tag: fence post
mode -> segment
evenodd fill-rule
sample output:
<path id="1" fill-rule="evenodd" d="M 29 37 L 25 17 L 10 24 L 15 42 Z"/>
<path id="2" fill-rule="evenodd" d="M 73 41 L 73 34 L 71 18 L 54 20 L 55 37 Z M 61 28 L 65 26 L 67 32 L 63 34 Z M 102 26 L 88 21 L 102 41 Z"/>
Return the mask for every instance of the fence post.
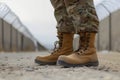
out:
<path id="1" fill-rule="evenodd" d="M 4 21 L 5 20 L 1 19 L 2 20 L 1 25 L 2 23 L 2 49 L 4 52 Z"/>
<path id="2" fill-rule="evenodd" d="M 112 14 L 110 12 L 109 21 L 109 51 L 113 50 L 112 49 Z"/>
<path id="3" fill-rule="evenodd" d="M 97 49 L 100 50 L 100 34 L 98 29 L 97 41 Z"/>

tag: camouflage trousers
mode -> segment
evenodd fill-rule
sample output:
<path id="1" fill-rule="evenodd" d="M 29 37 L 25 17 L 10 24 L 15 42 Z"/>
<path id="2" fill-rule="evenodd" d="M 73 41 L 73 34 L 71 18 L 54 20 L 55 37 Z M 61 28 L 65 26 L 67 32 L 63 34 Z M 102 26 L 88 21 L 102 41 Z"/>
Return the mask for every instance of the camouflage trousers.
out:
<path id="1" fill-rule="evenodd" d="M 57 21 L 57 28 L 58 32 L 67 32 L 72 33 L 87 32 L 98 32 L 98 28 L 99 24 L 98 18 L 96 13 L 94 5 L 93 0 L 50 0 L 55 10 L 54 13 L 55 17 Z"/>

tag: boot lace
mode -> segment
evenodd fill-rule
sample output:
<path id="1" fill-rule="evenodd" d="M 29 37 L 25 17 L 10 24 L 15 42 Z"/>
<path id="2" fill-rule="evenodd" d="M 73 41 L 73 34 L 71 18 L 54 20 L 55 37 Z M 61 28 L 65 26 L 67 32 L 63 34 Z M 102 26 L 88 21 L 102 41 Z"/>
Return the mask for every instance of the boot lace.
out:
<path id="1" fill-rule="evenodd" d="M 63 34 L 59 33 L 57 37 L 58 37 L 59 41 L 55 41 L 54 44 L 54 49 L 53 49 L 51 54 L 53 54 L 59 51 L 60 51 L 60 50 L 62 46 L 63 38 Z"/>
<path id="2" fill-rule="evenodd" d="M 80 48 L 78 51 L 79 52 L 75 52 L 79 55 L 82 55 L 86 53 L 85 51 L 88 49 L 90 40 L 90 33 L 89 33 L 83 37 L 87 37 L 85 39 L 85 46 Z"/>
<path id="3" fill-rule="evenodd" d="M 54 53 L 59 51 L 61 49 L 60 44 L 60 42 L 59 41 L 55 41 L 54 44 L 54 48 L 51 54 L 55 54 Z"/>

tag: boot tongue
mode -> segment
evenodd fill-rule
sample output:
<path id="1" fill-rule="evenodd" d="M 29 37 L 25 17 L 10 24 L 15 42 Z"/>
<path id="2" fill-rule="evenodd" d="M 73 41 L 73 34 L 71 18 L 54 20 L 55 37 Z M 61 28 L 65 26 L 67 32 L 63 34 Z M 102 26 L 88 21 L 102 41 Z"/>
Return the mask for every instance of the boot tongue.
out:
<path id="1" fill-rule="evenodd" d="M 80 33 L 80 37 L 79 44 L 80 42 L 79 50 L 82 50 L 80 49 L 84 50 L 86 46 L 86 33 L 84 32 L 85 33 Z"/>
<path id="2" fill-rule="evenodd" d="M 77 53 L 81 55 L 82 53 L 83 55 L 88 48 L 89 46 L 90 37 L 90 33 L 83 32 L 85 33 L 80 33 L 80 38 L 79 42 L 80 44 L 79 49 Z"/>
<path id="3" fill-rule="evenodd" d="M 90 49 L 94 49 L 95 48 L 94 44 L 95 38 L 95 33 L 86 33 L 81 36 L 82 37 L 83 36 L 85 38 L 80 40 L 81 44 L 84 44 L 82 45 L 81 45 L 79 50 L 78 53 L 80 54 L 84 54 L 86 50 Z"/>

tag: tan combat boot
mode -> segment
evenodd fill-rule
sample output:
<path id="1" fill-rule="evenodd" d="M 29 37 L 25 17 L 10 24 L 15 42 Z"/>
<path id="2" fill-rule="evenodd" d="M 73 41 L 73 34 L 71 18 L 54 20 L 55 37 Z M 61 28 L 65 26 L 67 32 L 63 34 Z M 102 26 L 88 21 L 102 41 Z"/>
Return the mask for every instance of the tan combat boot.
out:
<path id="1" fill-rule="evenodd" d="M 80 37 L 81 38 L 83 39 L 80 39 L 80 42 L 82 42 L 80 45 L 80 46 L 79 50 L 71 54 L 72 55 L 64 56 L 64 55 L 59 57 L 57 63 L 59 65 L 61 65 L 65 67 L 74 67 L 89 66 L 87 67 L 92 66 L 98 66 L 99 63 L 98 60 L 96 52 L 96 49 L 94 45 L 95 41 L 95 37 L 96 33 L 82 33 L 85 34 Z"/>
<path id="2" fill-rule="evenodd" d="M 46 56 L 44 57 L 38 56 L 35 60 L 35 62 L 41 65 L 55 65 L 59 56 L 62 55 L 71 55 L 69 54 L 73 53 L 73 34 L 71 33 L 58 33 L 59 44 L 59 48 L 54 50 L 51 54 L 51 55 Z"/>

